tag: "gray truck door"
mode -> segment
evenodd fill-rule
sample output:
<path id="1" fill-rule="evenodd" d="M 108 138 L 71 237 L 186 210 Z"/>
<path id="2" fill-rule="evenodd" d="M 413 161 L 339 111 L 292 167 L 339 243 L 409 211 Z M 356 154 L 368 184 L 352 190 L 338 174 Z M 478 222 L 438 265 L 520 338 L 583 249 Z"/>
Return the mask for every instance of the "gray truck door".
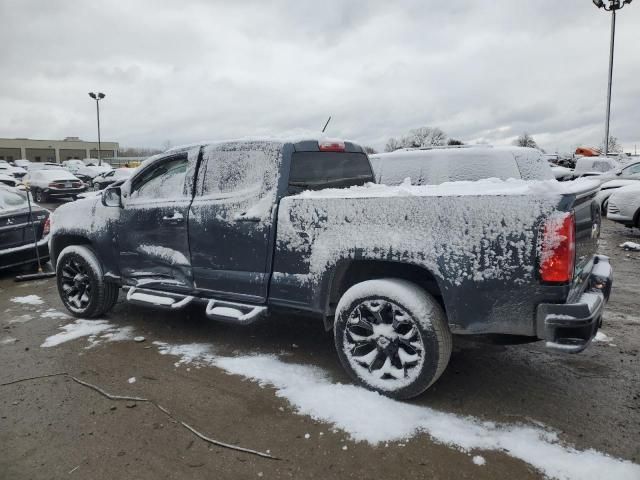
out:
<path id="1" fill-rule="evenodd" d="M 195 164 L 199 149 L 189 152 L 185 151 L 167 155 L 155 161 L 132 178 L 129 190 L 123 194 L 123 206 L 118 227 L 119 261 L 120 271 L 126 283 L 146 288 L 177 291 L 190 290 L 193 286 L 187 228 L 188 211 L 192 196 L 192 189 L 189 185 L 188 176 L 189 164 Z"/>
<path id="2" fill-rule="evenodd" d="M 204 147 L 196 184 L 196 193 L 189 212 L 189 238 L 194 281 L 197 289 L 206 291 L 212 296 L 234 300 L 260 303 L 266 300 L 269 276 L 277 181 L 282 154 L 282 144 L 274 142 L 250 141 L 214 144 Z"/>

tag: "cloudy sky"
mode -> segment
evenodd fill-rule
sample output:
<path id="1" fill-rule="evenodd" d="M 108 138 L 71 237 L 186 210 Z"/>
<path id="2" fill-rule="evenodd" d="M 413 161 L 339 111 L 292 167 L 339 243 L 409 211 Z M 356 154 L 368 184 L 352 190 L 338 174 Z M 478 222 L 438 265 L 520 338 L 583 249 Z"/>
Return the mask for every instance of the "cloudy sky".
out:
<path id="1" fill-rule="evenodd" d="M 596 145 L 603 139 L 610 17 L 587 0 L 548 2 L 517 0 L 472 1 L 290 1 L 140 0 L 91 2 L 83 0 L 0 0 L 0 43 L 0 137 L 60 138 L 78 136 L 89 141 L 95 138 L 95 107 L 86 93 L 92 89 L 107 93 L 101 107 L 103 139 L 119 141 L 122 146 L 161 146 L 168 141 L 174 145 L 193 141 L 320 130 L 329 114 L 333 119 L 327 132 L 333 136 L 353 139 L 381 150 L 389 136 L 399 136 L 418 126 L 438 126 L 451 136 L 469 142 L 509 143 L 526 130 L 548 151 L 567 150 L 579 144 Z M 628 5 L 618 14 L 611 131 L 629 151 L 640 144 L 640 1 Z"/>

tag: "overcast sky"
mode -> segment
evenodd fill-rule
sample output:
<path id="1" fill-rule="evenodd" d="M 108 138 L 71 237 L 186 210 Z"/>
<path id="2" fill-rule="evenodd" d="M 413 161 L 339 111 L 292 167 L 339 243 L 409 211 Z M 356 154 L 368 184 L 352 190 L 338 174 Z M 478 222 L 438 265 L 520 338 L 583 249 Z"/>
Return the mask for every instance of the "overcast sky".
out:
<path id="1" fill-rule="evenodd" d="M 569 150 L 579 144 L 598 145 L 603 139 L 608 58 L 610 17 L 587 0 L 539 1 L 359 1 L 170 1 L 0 0 L 0 137 L 61 138 L 74 135 L 90 141 L 96 138 L 95 107 L 86 93 L 93 90 L 107 93 L 101 104 L 102 137 L 125 146 L 161 146 L 168 140 L 174 145 L 200 140 L 320 130 L 329 114 L 333 117 L 327 133 L 382 149 L 387 139 L 419 126 L 439 126 L 450 136 L 469 142 L 511 143 L 517 135 L 526 130 L 548 151 Z M 628 5 L 618 14 L 611 130 L 628 151 L 640 144 L 640 3 Z"/>

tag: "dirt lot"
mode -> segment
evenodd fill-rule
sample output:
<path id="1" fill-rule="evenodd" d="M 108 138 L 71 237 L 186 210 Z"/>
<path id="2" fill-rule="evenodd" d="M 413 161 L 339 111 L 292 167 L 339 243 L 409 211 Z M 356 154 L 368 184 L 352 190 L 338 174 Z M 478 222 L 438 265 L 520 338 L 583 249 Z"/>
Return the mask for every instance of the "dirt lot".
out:
<path id="1" fill-rule="evenodd" d="M 114 394 L 149 398 L 168 409 L 173 416 L 213 438 L 279 456 L 279 462 L 207 444 L 150 403 L 111 400 L 63 375 L 0 386 L 0 479 L 90 478 L 94 479 L 221 478 L 541 478 L 540 470 L 500 449 L 464 451 L 436 442 L 423 432 L 409 438 L 373 445 L 354 441 L 348 432 L 295 411 L 286 392 L 179 356 L 161 355 L 162 342 L 172 345 L 211 344 L 215 354 L 230 357 L 252 353 L 273 354 L 288 364 L 313 365 L 325 371 L 330 383 L 349 383 L 335 356 L 331 337 L 319 323 L 299 318 L 272 318 L 250 327 L 240 328 L 210 322 L 198 308 L 177 312 L 155 311 L 121 303 L 105 319 L 113 328 L 107 332 L 145 336 L 145 342 L 86 336 L 44 349 L 42 343 L 74 320 L 56 312 L 64 312 L 53 280 L 15 284 L 10 273 L 0 277 L 0 382 L 64 371 Z M 625 252 L 617 246 L 625 240 L 639 241 L 640 235 L 605 221 L 601 252 L 610 256 L 614 269 L 614 287 L 602 330 L 610 340 L 595 343 L 579 356 L 550 353 L 539 343 L 516 346 L 494 346 L 457 338 L 449 369 L 432 389 L 410 404 L 502 424 L 544 425 L 557 433 L 564 445 L 572 445 L 579 450 L 592 449 L 639 464 L 640 456 L 640 253 Z M 43 303 L 16 303 L 11 299 L 37 294 Z M 480 454 L 487 463 L 477 466 L 472 458 Z M 390 413 L 380 408 L 378 421 Z"/>

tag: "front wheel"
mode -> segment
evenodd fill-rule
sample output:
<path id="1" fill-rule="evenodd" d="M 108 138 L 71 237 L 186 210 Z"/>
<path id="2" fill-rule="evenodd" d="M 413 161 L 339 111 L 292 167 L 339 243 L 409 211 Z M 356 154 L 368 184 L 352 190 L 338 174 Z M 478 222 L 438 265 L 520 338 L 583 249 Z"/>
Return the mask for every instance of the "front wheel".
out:
<path id="1" fill-rule="evenodd" d="M 444 311 L 431 295 L 413 283 L 399 279 L 377 279 L 356 284 L 347 290 L 340 300 L 335 314 L 334 339 L 339 358 L 344 368 L 355 381 L 386 396 L 399 399 L 407 399 L 419 395 L 432 385 L 443 373 L 451 355 L 452 341 Z"/>
<path id="2" fill-rule="evenodd" d="M 64 248 L 60 254 L 56 266 L 57 284 L 60 297 L 66 308 L 76 317 L 93 318 L 102 315 L 114 306 L 118 297 L 119 289 L 117 285 L 104 281 L 102 267 L 94 251 L 86 245 L 75 245 Z"/>

